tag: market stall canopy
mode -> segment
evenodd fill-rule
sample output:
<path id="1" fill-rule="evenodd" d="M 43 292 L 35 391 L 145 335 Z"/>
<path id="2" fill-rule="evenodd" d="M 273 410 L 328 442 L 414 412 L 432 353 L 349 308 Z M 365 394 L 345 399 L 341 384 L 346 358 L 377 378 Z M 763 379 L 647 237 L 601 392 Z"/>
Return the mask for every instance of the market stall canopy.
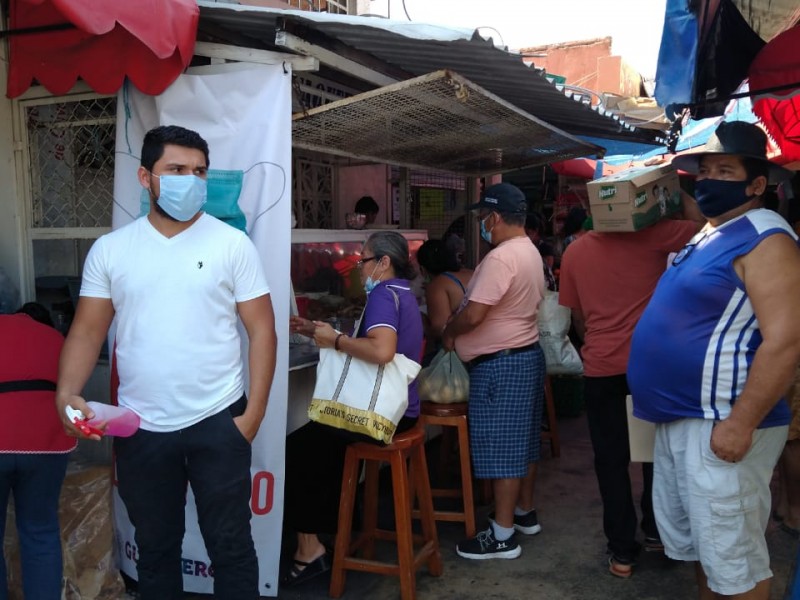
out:
<path id="1" fill-rule="evenodd" d="M 353 84 L 366 91 L 444 69 L 454 72 L 528 114 L 569 134 L 591 136 L 596 139 L 638 143 L 654 146 L 663 142 L 661 132 L 634 127 L 621 118 L 583 102 L 570 99 L 539 71 L 526 65 L 520 55 L 497 47 L 470 29 L 458 29 L 360 16 L 335 15 L 303 11 L 281 10 L 199 1 L 201 17 L 198 37 L 200 41 L 219 42 L 240 46 L 292 52 L 318 58 L 329 78 L 332 71 L 349 75 Z"/>
<path id="2" fill-rule="evenodd" d="M 729 98 L 747 76 L 748 67 L 767 41 L 798 21 L 800 9 L 796 0 L 667 0 L 664 26 L 657 69 L 655 95 L 659 105 L 666 108 L 668 116 L 679 111 L 685 106 L 691 106 L 694 119 L 721 115 Z"/>
<path id="3" fill-rule="evenodd" d="M 601 149 L 580 140 L 530 115 L 455 73 L 442 70 L 344 99 L 293 116 L 293 146 L 350 157 L 413 167 L 425 167 L 477 176 L 535 166 L 572 157 L 597 154 Z"/>
<path id="4" fill-rule="evenodd" d="M 753 110 L 771 137 L 781 149 L 781 161 L 785 163 L 800 161 L 800 26 L 796 26 L 781 34 L 767 44 L 751 64 L 748 74 L 751 89 L 756 90 L 769 91 L 754 100 Z"/>
<path id="5" fill-rule="evenodd" d="M 109 94 L 119 91 L 126 76 L 144 93 L 156 95 L 165 90 L 189 64 L 192 58 L 199 15 L 199 10 L 194 0 L 10 0 L 10 30 L 2 33 L 10 37 L 10 47 L 7 95 L 12 98 L 22 95 L 35 80 L 54 94 L 64 94 L 71 89 L 79 77 L 97 92 Z"/>

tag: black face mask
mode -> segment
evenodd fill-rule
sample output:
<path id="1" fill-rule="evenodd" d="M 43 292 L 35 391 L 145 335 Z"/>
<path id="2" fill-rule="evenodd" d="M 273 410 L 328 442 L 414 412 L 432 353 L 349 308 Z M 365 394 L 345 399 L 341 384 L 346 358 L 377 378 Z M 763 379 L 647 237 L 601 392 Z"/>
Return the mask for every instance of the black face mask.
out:
<path id="1" fill-rule="evenodd" d="M 704 179 L 696 182 L 695 187 L 695 199 L 700 210 L 704 216 L 711 218 L 716 217 L 736 208 L 755 198 L 755 195 L 747 196 L 746 189 L 751 183 L 747 181 L 730 181 L 711 179 Z"/>

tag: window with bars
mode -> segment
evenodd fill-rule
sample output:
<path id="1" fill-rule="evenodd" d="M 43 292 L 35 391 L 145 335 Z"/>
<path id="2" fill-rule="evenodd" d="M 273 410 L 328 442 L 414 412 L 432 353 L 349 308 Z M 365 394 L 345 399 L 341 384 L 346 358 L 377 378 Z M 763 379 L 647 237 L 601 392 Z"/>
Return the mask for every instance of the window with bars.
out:
<path id="1" fill-rule="evenodd" d="M 84 260 L 95 239 L 110 230 L 113 201 L 116 97 L 88 97 L 80 99 L 45 99 L 20 103 L 24 134 L 24 170 L 27 178 L 25 204 L 30 271 L 33 275 L 36 299 L 50 308 L 58 326 L 66 330 L 72 317 Z"/>

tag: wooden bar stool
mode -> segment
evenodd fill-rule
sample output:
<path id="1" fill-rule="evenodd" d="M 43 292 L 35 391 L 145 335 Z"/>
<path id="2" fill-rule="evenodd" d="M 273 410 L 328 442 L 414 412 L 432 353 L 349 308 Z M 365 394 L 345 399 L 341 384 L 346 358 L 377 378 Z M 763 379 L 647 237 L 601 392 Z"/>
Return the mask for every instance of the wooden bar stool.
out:
<path id="1" fill-rule="evenodd" d="M 463 505 L 463 511 L 451 511 L 437 510 L 434 506 L 434 518 L 439 521 L 456 522 L 461 522 L 465 523 L 466 537 L 471 539 L 476 533 L 472 477 L 467 417 L 468 413 L 468 403 L 439 404 L 424 400 L 421 404 L 420 422 L 426 425 L 438 425 L 442 427 L 455 428 L 458 438 L 458 448 L 461 478 L 461 489 L 431 488 L 432 498 L 461 498 Z M 444 446 L 447 438 L 443 429 L 442 450 L 447 450 Z M 415 518 L 419 518 L 419 511 L 415 510 L 412 514 Z"/>
<path id="2" fill-rule="evenodd" d="M 408 431 L 395 435 L 393 442 L 386 446 L 364 443 L 351 444 L 347 447 L 342 483 L 338 524 L 329 595 L 335 599 L 343 595 L 347 570 L 363 571 L 399 577 L 402 600 L 414 600 L 416 596 L 416 571 L 426 562 L 431 576 L 441 576 L 443 569 L 434 518 L 431 492 L 424 447 L 425 435 L 423 426 L 419 424 Z M 391 469 L 396 531 L 378 530 L 377 523 L 379 466 L 383 462 L 389 463 Z M 362 531 L 351 544 L 352 517 L 361 460 L 366 461 L 366 474 Z M 374 560 L 374 540 L 396 541 L 398 559 L 396 563 L 387 563 Z M 420 507 L 423 536 L 412 535 L 412 488 Z M 414 541 L 421 541 L 422 547 L 414 554 Z M 352 555 L 360 548 L 362 557 L 358 558 Z"/>
<path id="3" fill-rule="evenodd" d="M 541 433 L 542 441 L 550 441 L 551 453 L 554 458 L 560 457 L 560 443 L 556 413 L 554 403 L 550 376 L 546 374 L 544 388 L 544 397 L 548 423 L 548 430 Z"/>

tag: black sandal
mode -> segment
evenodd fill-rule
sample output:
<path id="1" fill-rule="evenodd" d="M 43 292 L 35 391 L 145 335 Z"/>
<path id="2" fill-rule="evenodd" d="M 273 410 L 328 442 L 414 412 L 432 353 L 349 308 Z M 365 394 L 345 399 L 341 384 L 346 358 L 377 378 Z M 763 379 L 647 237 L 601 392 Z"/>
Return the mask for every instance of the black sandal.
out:
<path id="1" fill-rule="evenodd" d="M 293 559 L 291 566 L 281 582 L 282 586 L 288 588 L 298 585 L 330 570 L 331 566 L 330 554 L 326 553 L 309 562 Z"/>

